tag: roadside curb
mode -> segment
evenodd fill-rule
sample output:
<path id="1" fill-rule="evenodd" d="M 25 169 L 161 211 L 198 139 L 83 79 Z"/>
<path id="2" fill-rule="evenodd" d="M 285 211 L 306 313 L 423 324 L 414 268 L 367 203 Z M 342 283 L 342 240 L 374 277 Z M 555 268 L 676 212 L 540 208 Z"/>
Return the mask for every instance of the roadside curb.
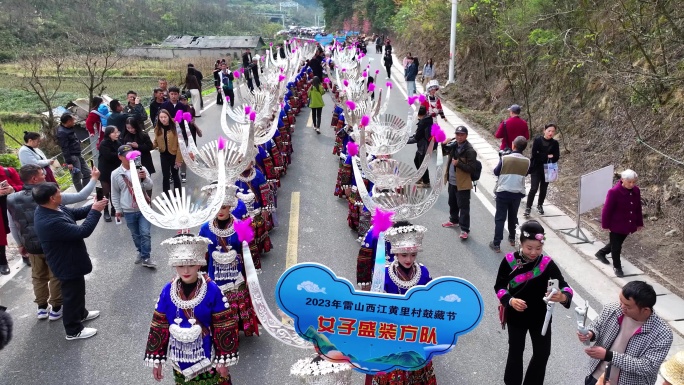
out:
<path id="1" fill-rule="evenodd" d="M 632 280 L 641 280 L 653 285 L 658 297 L 655 309 L 658 315 L 668 322 L 673 331 L 674 338 L 668 357 L 679 351 L 684 350 L 684 300 L 655 281 L 623 257 L 622 261 L 625 278 L 619 278 L 615 276 L 611 265 L 604 265 L 597 260 L 593 254 L 605 245 L 593 237 L 588 229 L 582 229 L 594 243 L 581 243 L 576 239 L 563 234 L 561 230 L 576 227 L 576 219 L 565 213 L 558 207 L 551 204 L 544 204 L 544 216 L 535 215 L 531 217 L 541 222 L 547 230 L 547 239 L 544 247 L 563 271 L 602 303 L 590 305 L 589 319 L 595 319 L 604 304 L 616 301 L 623 285 Z M 484 129 L 468 123 L 452 109 L 449 102 L 442 100 L 442 106 L 447 122 L 440 118 L 436 119 L 449 138 L 453 137 L 456 126 L 463 125 L 469 129 L 468 141 L 473 145 L 483 166 L 482 175 L 473 194 L 479 199 L 492 214 L 495 210 L 493 203 L 493 192 L 496 181 L 493 170 L 499 162 L 498 148 L 493 147 L 483 136 L 491 134 Z M 395 88 L 406 94 L 406 84 L 403 80 L 403 69 L 400 60 L 393 54 L 392 80 Z M 576 290 L 573 302 L 583 304 L 582 298 Z M 416 80 L 417 95 L 424 92 L 422 85 Z M 522 214 L 524 209 L 522 205 L 517 218 L 523 218 Z M 529 182 L 526 186 L 529 192 Z"/>

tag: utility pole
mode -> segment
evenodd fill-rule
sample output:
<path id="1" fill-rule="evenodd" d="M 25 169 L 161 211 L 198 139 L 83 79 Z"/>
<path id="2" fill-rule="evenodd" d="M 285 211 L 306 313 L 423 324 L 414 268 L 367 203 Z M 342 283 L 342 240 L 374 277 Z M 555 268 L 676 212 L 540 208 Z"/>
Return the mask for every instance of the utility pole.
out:
<path id="1" fill-rule="evenodd" d="M 451 0 L 451 28 L 450 47 L 449 70 L 449 76 L 447 84 L 455 84 L 455 70 L 456 48 L 456 36 L 457 14 L 457 0 Z"/>

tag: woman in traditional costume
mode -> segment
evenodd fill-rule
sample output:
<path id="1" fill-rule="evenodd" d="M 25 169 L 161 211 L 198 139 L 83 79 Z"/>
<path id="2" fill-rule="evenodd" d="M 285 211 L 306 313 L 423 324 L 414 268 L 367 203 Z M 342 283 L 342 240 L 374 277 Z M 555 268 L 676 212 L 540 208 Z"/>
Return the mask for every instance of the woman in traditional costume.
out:
<path id="1" fill-rule="evenodd" d="M 160 382 L 163 378 L 163 367 L 168 364 L 172 366 L 176 384 L 201 385 L 232 385 L 227 366 L 236 364 L 238 360 L 238 339 L 237 326 L 228 301 L 216 283 L 199 270 L 207 264 L 205 257 L 207 246 L 210 242 L 207 238 L 184 234 L 180 234 L 161 243 L 168 249 L 169 264 L 175 268 L 177 274 L 173 280 L 165 285 L 156 304 L 145 353 L 145 364 L 153 368 L 153 377 Z"/>
<path id="2" fill-rule="evenodd" d="M 253 161 L 242 174 L 237 177 L 236 185 L 239 187 L 238 194 L 238 198 L 244 202 L 250 217 L 252 218 L 252 225 L 255 230 L 255 240 L 260 253 L 266 253 L 272 249 L 272 244 L 268 233 L 273 227 L 274 223 L 270 214 L 270 210 L 275 210 L 275 198 L 274 193 L 271 188 L 264 175 L 257 169 L 253 165 Z"/>
<path id="3" fill-rule="evenodd" d="M 416 261 L 417 253 L 422 251 L 422 242 L 424 234 L 427 230 L 425 227 L 401 221 L 385 232 L 386 239 L 391 245 L 390 251 L 394 256 L 394 260 L 385 268 L 385 277 L 384 292 L 403 295 L 410 289 L 415 286 L 428 284 L 432 279 L 427 268 Z M 372 385 L 437 385 L 431 360 L 423 368 L 412 371 L 397 370 L 384 374 L 372 376 Z"/>
<path id="4" fill-rule="evenodd" d="M 215 219 L 202 225 L 199 235 L 210 240 L 206 254 L 208 275 L 219 287 L 227 299 L 235 322 L 239 330 L 243 331 L 246 336 L 258 335 L 258 322 L 246 284 L 246 279 L 242 251 L 242 246 L 233 224 L 247 211 L 244 205 L 236 196 L 237 185 L 227 185 L 226 190 L 226 196 L 222 206 Z M 262 269 L 258 255 L 252 255 L 254 265 L 258 272 Z M 211 185 L 202 189 L 210 194 L 216 193 L 216 185 Z M 231 213 L 232 209 L 236 214 Z"/>

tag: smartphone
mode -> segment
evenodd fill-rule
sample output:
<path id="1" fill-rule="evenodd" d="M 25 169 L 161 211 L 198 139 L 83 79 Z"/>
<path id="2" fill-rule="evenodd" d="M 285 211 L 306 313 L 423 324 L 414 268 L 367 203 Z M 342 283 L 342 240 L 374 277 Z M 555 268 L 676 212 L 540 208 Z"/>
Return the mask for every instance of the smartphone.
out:
<path id="1" fill-rule="evenodd" d="M 115 219 L 115 223 L 118 225 L 120 225 L 122 222 L 120 218 L 118 217 L 113 218 Z"/>
<path id="2" fill-rule="evenodd" d="M 103 199 L 104 197 L 103 192 L 101 188 L 96 188 L 96 201 L 99 201 Z"/>
<path id="3" fill-rule="evenodd" d="M 8 186 L 9 184 L 7 180 L 2 180 L 4 181 L 0 182 L 0 188 L 4 188 Z"/>
<path id="4" fill-rule="evenodd" d="M 548 281 L 547 292 L 548 293 L 549 293 L 553 290 L 551 289 L 556 289 L 557 291 L 561 290 L 559 288 L 559 283 L 558 279 L 551 279 Z"/>
<path id="5" fill-rule="evenodd" d="M 90 162 L 90 166 L 91 170 L 94 169 L 94 162 L 92 159 L 88 162 Z"/>

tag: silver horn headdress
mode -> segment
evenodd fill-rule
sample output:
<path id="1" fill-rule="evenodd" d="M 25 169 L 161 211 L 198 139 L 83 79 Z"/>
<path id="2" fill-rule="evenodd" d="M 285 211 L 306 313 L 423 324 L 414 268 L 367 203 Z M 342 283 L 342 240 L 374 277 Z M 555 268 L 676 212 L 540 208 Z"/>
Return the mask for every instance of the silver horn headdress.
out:
<path id="1" fill-rule="evenodd" d="M 223 204 L 226 191 L 225 186 L 227 181 L 225 161 L 226 149 L 219 146 L 217 153 L 218 170 L 217 181 L 218 192 L 208 201 L 197 203 L 191 203 L 191 197 L 187 195 L 185 187 L 180 190 L 176 189 L 172 192 L 163 193 L 153 199 L 152 203 L 158 211 L 156 211 L 147 203 L 145 193 L 138 178 L 134 176 L 131 180 L 136 200 L 140 210 L 147 220 L 158 227 L 169 229 L 187 229 L 198 226 L 214 218 Z"/>

